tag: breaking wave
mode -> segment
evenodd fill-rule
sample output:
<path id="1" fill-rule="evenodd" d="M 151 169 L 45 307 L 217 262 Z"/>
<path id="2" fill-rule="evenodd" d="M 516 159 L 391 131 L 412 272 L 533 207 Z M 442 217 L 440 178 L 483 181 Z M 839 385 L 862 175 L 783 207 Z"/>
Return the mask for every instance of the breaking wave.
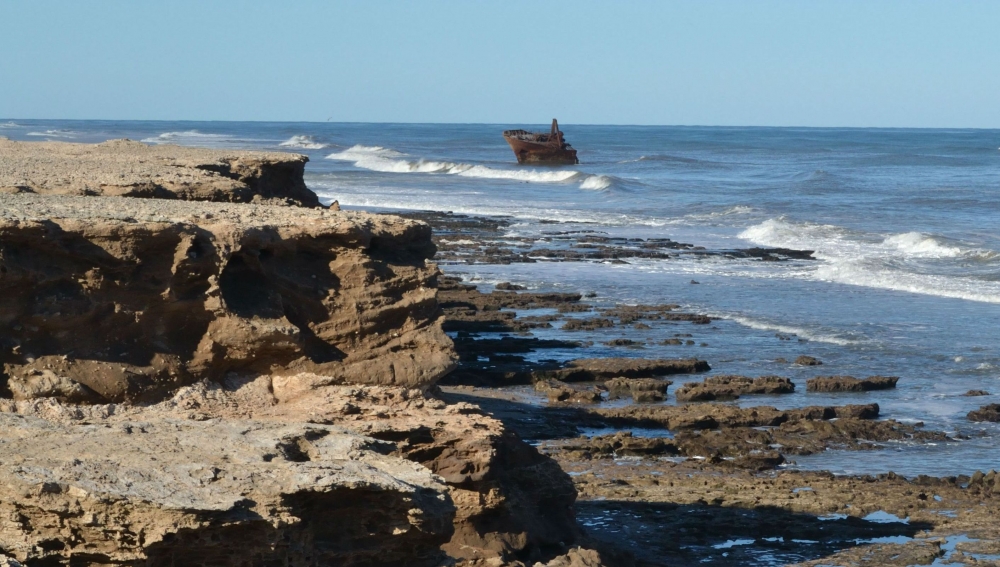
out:
<path id="1" fill-rule="evenodd" d="M 145 143 L 163 144 L 174 143 L 179 143 L 195 141 L 225 140 L 226 136 L 219 134 L 202 133 L 194 130 L 184 131 L 166 132 L 154 137 L 142 139 L 141 141 Z"/>
<path id="2" fill-rule="evenodd" d="M 11 121 L 6 122 L 0 123 L 0 129 L 18 128 L 21 127 L 21 126 Z"/>
<path id="3" fill-rule="evenodd" d="M 261 144 L 272 145 L 279 140 L 266 140 L 226 134 L 206 133 L 195 130 L 186 131 L 174 131 L 161 133 L 157 136 L 141 139 L 143 143 L 158 144 L 174 144 L 187 146 L 219 148 L 261 149 Z"/>
<path id="4" fill-rule="evenodd" d="M 794 336 L 814 342 L 819 342 L 844 346 L 868 342 L 867 338 L 855 338 L 842 333 L 821 331 L 798 326 L 794 326 L 759 320 L 739 315 L 708 312 L 709 316 L 733 321 L 743 326 L 758 330 L 771 331 Z"/>
<path id="5" fill-rule="evenodd" d="M 981 251 L 964 251 L 961 247 L 948 245 L 930 236 L 917 232 L 909 232 L 888 237 L 883 241 L 886 246 L 893 246 L 906 255 L 917 257 L 940 258 L 951 258 L 971 254 L 977 255 Z"/>
<path id="6" fill-rule="evenodd" d="M 51 138 L 65 138 L 70 139 L 76 137 L 76 133 L 68 130 L 56 129 L 58 130 L 47 130 L 43 132 L 29 132 L 25 135 L 30 136 L 44 137 Z"/>
<path id="7" fill-rule="evenodd" d="M 499 169 L 482 165 L 421 159 L 408 159 L 405 154 L 379 146 L 370 146 L 356 145 L 346 150 L 328 155 L 327 159 L 353 162 L 356 167 L 385 173 L 410 173 L 443 174 L 474 178 L 506 180 L 534 183 L 553 183 L 580 182 L 581 189 L 604 190 L 612 186 L 614 177 L 588 174 L 571 170 L 560 170 L 546 171 L 530 169 Z"/>
<path id="8" fill-rule="evenodd" d="M 317 142 L 312 136 L 304 135 L 295 135 L 279 144 L 279 146 L 300 149 L 323 149 L 329 146 L 328 144 Z"/>
<path id="9" fill-rule="evenodd" d="M 972 262 L 991 262 L 1000 258 L 1000 252 L 963 246 L 942 237 L 913 232 L 891 235 L 867 234 L 832 225 L 792 222 L 779 218 L 765 221 L 744 230 L 739 237 L 758 245 L 812 250 L 823 263 L 810 273 L 813 279 L 838 283 L 989 303 L 1000 303 L 1000 282 L 972 276 L 963 267 Z"/>
<path id="10" fill-rule="evenodd" d="M 583 180 L 580 185 L 580 189 L 603 190 L 612 187 L 614 183 L 614 178 L 606 175 L 593 175 Z"/>

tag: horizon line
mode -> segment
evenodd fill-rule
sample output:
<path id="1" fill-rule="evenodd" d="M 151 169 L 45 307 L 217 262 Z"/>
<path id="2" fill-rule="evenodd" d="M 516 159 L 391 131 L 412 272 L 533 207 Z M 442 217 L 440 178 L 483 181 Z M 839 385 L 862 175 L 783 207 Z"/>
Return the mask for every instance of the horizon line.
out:
<path id="1" fill-rule="evenodd" d="M 383 121 L 315 120 L 244 120 L 222 119 L 161 119 L 109 118 L 52 118 L 0 117 L 0 121 L 14 121 L 18 120 L 35 121 L 121 122 L 208 123 L 259 123 L 282 124 L 365 124 L 388 125 L 462 125 L 501 126 L 505 124 L 524 125 L 534 123 L 528 122 L 469 122 Z M 560 125 L 583 126 L 607 126 L 648 128 L 749 128 L 772 129 L 843 129 L 866 130 L 1000 130 L 1000 126 L 995 127 L 983 126 L 821 126 L 795 125 L 770 125 L 748 124 L 741 125 L 725 124 L 648 124 L 564 122 L 560 121 Z"/>

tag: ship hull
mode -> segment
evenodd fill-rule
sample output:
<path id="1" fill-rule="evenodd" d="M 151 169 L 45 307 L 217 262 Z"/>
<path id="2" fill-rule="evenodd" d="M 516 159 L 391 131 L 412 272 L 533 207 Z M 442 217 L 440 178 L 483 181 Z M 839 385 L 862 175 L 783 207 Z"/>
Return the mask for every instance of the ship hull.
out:
<path id="1" fill-rule="evenodd" d="M 505 136 L 506 140 L 514 152 L 519 164 L 529 164 L 533 163 L 544 164 L 554 164 L 573 165 L 579 163 L 575 149 L 563 149 L 557 146 L 529 142 Z"/>

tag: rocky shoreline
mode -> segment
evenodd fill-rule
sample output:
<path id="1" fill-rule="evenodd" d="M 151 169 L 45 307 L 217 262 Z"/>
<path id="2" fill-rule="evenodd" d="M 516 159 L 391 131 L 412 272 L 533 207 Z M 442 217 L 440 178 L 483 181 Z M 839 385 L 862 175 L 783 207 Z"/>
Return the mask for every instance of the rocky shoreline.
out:
<path id="1" fill-rule="evenodd" d="M 676 305 L 600 305 L 585 291 L 541 294 L 507 282 L 485 287 L 448 274 L 449 266 L 530 262 L 621 262 L 686 254 L 768 262 L 811 259 L 811 252 L 782 249 L 710 250 L 665 239 L 629 240 L 557 228 L 539 240 L 505 236 L 505 221 L 437 212 L 378 215 L 324 209 L 302 181 L 305 156 L 200 150 L 117 141 L 96 145 L 0 142 L 0 422 L 1 556 L 10 565 L 542 565 L 568 567 L 683 565 L 833 565 L 990 564 L 1000 559 L 1000 531 L 995 522 L 996 472 L 958 471 L 951 477 L 847 476 L 788 468 L 789 460 L 830 450 L 885 451 L 894 443 L 960 443 L 975 431 L 944 432 L 887 418 L 869 397 L 907 377 L 837 377 L 834 369 L 798 385 L 786 376 L 716 375 L 698 347 L 715 340 L 712 317 Z M 744 403 L 758 395 L 787 395 L 797 389 L 843 397 L 843 403 L 785 408 Z M 579 354 L 596 341 L 623 355 L 596 359 Z M 970 423 L 997 420 L 995 403 L 969 415 Z M 654 342 L 644 333 L 656 324 L 677 330 Z M 795 364 L 826 368 L 805 354 Z M 677 356 L 641 356 L 648 349 Z"/>
<path id="2" fill-rule="evenodd" d="M 571 475 L 579 495 L 574 509 L 590 546 L 603 551 L 606 562 L 633 565 L 842 565 L 993 564 L 1000 559 L 1000 534 L 994 526 L 994 472 L 956 471 L 956 476 L 904 478 L 889 471 L 875 476 L 844 476 L 785 467 L 797 457 L 829 451 L 891 451 L 893 444 L 961 443 L 977 431 L 948 433 L 880 417 L 880 407 L 864 398 L 906 379 L 892 376 L 862 377 L 820 375 L 797 384 L 783 376 L 694 375 L 710 371 L 710 361 L 683 358 L 671 361 L 640 358 L 649 324 L 678 326 L 674 337 L 654 343 L 658 347 L 677 347 L 687 357 L 712 334 L 711 319 L 697 313 L 684 313 L 678 305 L 597 305 L 585 293 L 535 293 L 515 284 L 501 283 L 481 290 L 457 278 L 444 278 L 439 295 L 459 356 L 458 369 L 441 380 L 445 400 L 477 404 L 553 458 Z M 416 213 L 403 215 L 431 222 L 437 242 L 450 243 L 441 261 L 442 267 L 496 263 L 518 258 L 539 261 L 629 261 L 629 250 L 662 245 L 638 241 L 603 242 L 600 257 L 533 257 L 532 251 L 513 253 L 530 239 L 505 239 L 501 220 L 440 213 Z M 580 363 L 571 355 L 604 334 L 606 346 L 632 350 L 630 358 L 605 360 L 611 372 L 581 376 L 579 381 L 559 380 Z M 843 396 L 844 405 L 803 407 L 781 410 L 768 406 L 734 406 L 731 401 L 791 393 L 797 389 Z M 764 261 L 810 258 L 809 251 L 717 251 L 676 245 L 672 254 L 694 253 Z M 553 230 L 552 239 L 571 249 L 594 236 Z M 804 354 L 789 364 L 823 369 L 822 361 Z M 993 405 L 969 414 L 969 421 L 996 419 Z M 578 329 L 589 331 L 584 342 L 563 339 Z"/>

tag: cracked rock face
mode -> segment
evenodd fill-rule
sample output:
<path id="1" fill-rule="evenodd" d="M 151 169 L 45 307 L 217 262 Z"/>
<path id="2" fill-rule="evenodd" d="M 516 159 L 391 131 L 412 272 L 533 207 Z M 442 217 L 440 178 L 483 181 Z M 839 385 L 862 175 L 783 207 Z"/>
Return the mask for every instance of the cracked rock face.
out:
<path id="1" fill-rule="evenodd" d="M 298 154 L 186 148 L 173 145 L 149 145 L 129 140 L 115 140 L 97 144 L 77 144 L 57 142 L 18 142 L 0 139 L 0 193 L 31 193 L 60 195 L 118 196 L 228 202 L 269 202 L 314 207 L 320 204 L 316 195 L 303 182 L 303 171 L 308 158 Z"/>
<path id="2" fill-rule="evenodd" d="M 454 506 L 442 481 L 420 465 L 382 454 L 384 443 L 319 424 L 291 424 L 238 420 L 197 422 L 173 419 L 87 424 L 71 424 L 0 412 L 3 451 L 0 460 L 0 545 L 6 554 L 27 565 L 73 564 L 216 565 L 431 565 L 442 560 L 438 547 L 451 537 Z"/>
<path id="3" fill-rule="evenodd" d="M 442 332 L 434 289 L 438 269 L 427 261 L 434 251 L 427 225 L 388 216 L 300 208 L 107 197 L 103 198 L 0 194 L 0 326 L 9 331 L 0 335 L 0 359 L 11 396 L 19 398 L 53 397 L 72 402 L 155 400 L 182 385 L 231 371 L 273 373 L 311 371 L 324 375 L 332 383 L 380 384 L 424 388 L 454 367 L 454 354 L 450 339 Z"/>

